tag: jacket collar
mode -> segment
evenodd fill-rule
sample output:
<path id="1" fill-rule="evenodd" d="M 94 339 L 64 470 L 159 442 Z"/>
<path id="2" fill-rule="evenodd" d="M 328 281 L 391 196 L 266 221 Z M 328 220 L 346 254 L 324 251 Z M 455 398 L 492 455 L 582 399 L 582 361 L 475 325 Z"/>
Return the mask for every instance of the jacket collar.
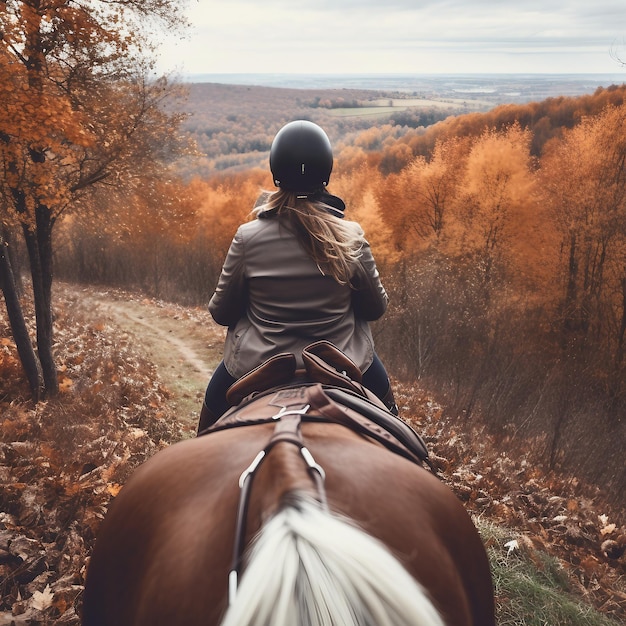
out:
<path id="1" fill-rule="evenodd" d="M 338 218 L 344 218 L 345 204 L 342 199 L 323 190 L 310 194 L 302 195 L 298 195 L 299 198 L 307 198 L 315 202 L 320 202 L 324 204 L 327 211 L 334 216 Z M 276 214 L 276 210 L 263 211 L 257 215 L 260 218 L 268 218 L 272 217 Z"/>
<path id="2" fill-rule="evenodd" d="M 321 202 L 325 204 L 328 211 L 330 213 L 336 217 L 343 218 L 345 210 L 345 204 L 342 199 L 337 196 L 331 194 L 324 190 L 309 197 L 312 200 Z"/>

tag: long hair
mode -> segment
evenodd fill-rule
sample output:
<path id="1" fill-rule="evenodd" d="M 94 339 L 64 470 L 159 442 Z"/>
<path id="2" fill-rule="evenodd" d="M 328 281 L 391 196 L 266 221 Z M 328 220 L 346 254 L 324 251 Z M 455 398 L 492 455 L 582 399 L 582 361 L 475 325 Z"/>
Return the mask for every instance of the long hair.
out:
<path id="1" fill-rule="evenodd" d="M 327 626 L 331 624 L 346 626 L 443 626 L 443 621 L 424 590 L 393 555 L 379 541 L 341 517 L 323 510 L 317 504 L 305 498 L 289 501 L 262 529 L 253 546 L 238 591 L 220 626 Z"/>
<path id="2" fill-rule="evenodd" d="M 349 285 L 355 263 L 358 259 L 364 242 L 362 231 L 346 223 L 332 213 L 332 209 L 321 200 L 298 197 L 296 193 L 284 190 L 280 190 L 265 195 L 264 203 L 257 206 L 253 211 L 258 217 L 264 213 L 272 213 L 281 218 L 295 235 L 304 249 L 317 265 L 322 274 L 333 278 L 341 284 Z"/>

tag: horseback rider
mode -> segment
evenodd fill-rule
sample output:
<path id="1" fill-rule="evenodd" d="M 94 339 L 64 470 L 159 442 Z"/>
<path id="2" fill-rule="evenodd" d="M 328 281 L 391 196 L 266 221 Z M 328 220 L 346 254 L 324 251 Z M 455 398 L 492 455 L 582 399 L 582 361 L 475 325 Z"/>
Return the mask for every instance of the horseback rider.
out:
<path id="1" fill-rule="evenodd" d="M 376 354 L 369 322 L 380 318 L 386 310 L 388 297 L 382 285 L 370 247 L 359 224 L 344 219 L 345 203 L 326 190 L 333 165 L 333 153 L 328 137 L 322 128 L 310 121 L 298 120 L 284 125 L 275 136 L 270 151 L 270 167 L 277 190 L 265 196 L 253 211 L 257 218 L 240 226 L 229 248 L 216 289 L 209 303 L 209 310 L 217 323 L 228 327 L 223 358 L 208 384 L 198 426 L 198 432 L 214 423 L 227 409 L 226 391 L 236 380 L 271 357 L 286 352 L 294 354 L 301 368 L 301 350 L 313 342 L 325 340 L 335 345 L 356 364 L 363 374 L 362 383 L 385 403 L 391 412 L 398 414 L 386 369 Z"/>

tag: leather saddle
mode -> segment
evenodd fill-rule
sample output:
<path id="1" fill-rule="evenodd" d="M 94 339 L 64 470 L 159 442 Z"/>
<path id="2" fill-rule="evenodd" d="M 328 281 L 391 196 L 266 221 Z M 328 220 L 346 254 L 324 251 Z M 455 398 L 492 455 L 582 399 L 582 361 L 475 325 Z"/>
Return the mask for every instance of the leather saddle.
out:
<path id="1" fill-rule="evenodd" d="M 307 380 L 348 389 L 369 398 L 385 409 L 381 401 L 361 384 L 362 374 L 356 364 L 332 343 L 322 340 L 311 344 L 304 348 L 302 354 L 305 370 L 296 370 L 296 357 L 290 353 L 282 353 L 270 358 L 235 382 L 227 391 L 226 398 L 230 406 L 238 406 L 246 397 L 299 380 Z"/>
<path id="2" fill-rule="evenodd" d="M 362 373 L 354 362 L 329 341 L 319 341 L 306 347 L 302 353 L 305 370 L 297 369 L 295 355 L 288 353 L 279 354 L 269 359 L 234 383 L 227 391 L 227 400 L 232 407 L 211 426 L 200 433 L 200 435 L 233 427 L 274 421 L 286 414 L 299 414 L 302 421 L 328 422 L 341 424 L 418 464 L 424 464 L 434 471 L 425 442 L 408 424 L 388 411 L 380 399 L 362 385 Z"/>

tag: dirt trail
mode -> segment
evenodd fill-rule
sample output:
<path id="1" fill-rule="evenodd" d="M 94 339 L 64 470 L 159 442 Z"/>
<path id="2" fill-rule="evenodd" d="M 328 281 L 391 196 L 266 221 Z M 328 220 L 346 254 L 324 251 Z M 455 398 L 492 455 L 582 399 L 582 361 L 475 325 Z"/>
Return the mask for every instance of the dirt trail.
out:
<path id="1" fill-rule="evenodd" d="M 222 356 L 225 329 L 215 324 L 207 310 L 199 307 L 192 308 L 184 307 L 114 290 L 99 290 L 92 288 L 75 288 L 64 286 L 78 297 L 78 305 L 95 324 L 103 323 L 112 325 L 133 338 L 139 351 L 155 364 L 160 379 L 171 394 L 171 405 L 176 408 L 181 420 L 196 424 L 205 389 L 209 379 Z"/>

